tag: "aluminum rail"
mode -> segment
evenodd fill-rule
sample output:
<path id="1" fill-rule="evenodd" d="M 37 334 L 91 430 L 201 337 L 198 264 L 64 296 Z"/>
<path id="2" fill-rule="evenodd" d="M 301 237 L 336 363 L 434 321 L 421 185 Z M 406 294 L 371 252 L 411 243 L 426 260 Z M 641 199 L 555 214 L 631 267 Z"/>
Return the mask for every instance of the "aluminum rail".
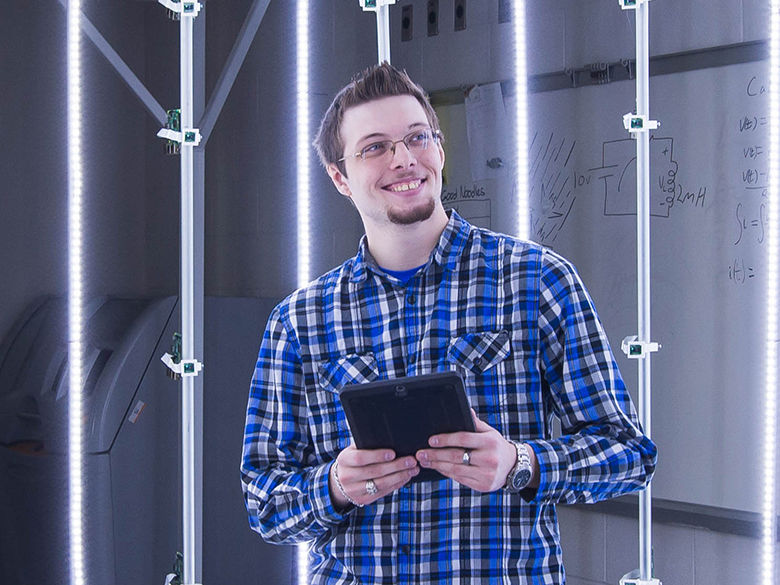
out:
<path id="1" fill-rule="evenodd" d="M 181 280 L 180 285 L 182 341 L 182 354 L 185 359 L 192 359 L 194 355 L 194 242 L 194 191 L 193 187 L 194 165 L 194 144 L 182 139 L 180 153 L 181 187 Z M 194 405 L 195 377 L 183 375 L 182 380 L 182 437 L 182 479 L 183 585 L 195 583 L 197 549 L 196 540 L 202 540 L 202 534 L 196 534 L 195 485 L 195 409 Z M 182 135 L 193 126 L 193 15 L 182 13 L 180 20 L 180 106 Z"/>
<path id="2" fill-rule="evenodd" d="M 657 128 L 659 123 L 650 119 L 649 112 L 649 29 L 648 0 L 618 0 L 624 10 L 631 9 L 635 10 L 636 64 L 636 112 L 627 114 L 623 117 L 625 127 L 636 141 L 637 262 L 637 335 L 623 339 L 622 348 L 628 358 L 636 358 L 638 362 L 638 394 L 640 422 L 647 437 L 652 437 L 652 416 L 651 355 L 661 347 L 651 340 L 650 274 L 650 130 Z M 639 496 L 639 569 L 624 576 L 620 581 L 620 585 L 660 585 L 660 581 L 653 576 L 652 531 L 652 483 L 648 484 Z"/>
<path id="3" fill-rule="evenodd" d="M 378 63 L 380 64 L 385 61 L 391 64 L 390 45 L 390 35 L 389 6 L 395 4 L 396 0 L 359 0 L 359 4 L 363 11 L 376 13 Z"/>
<path id="4" fill-rule="evenodd" d="M 638 289 L 637 307 L 638 337 L 640 342 L 649 344 L 651 339 L 650 282 L 650 135 L 648 130 L 636 133 L 637 147 L 637 264 Z M 643 1 L 636 8 L 636 114 L 649 120 L 649 29 L 648 2 Z M 639 516 L 640 576 L 641 581 L 650 581 L 652 577 L 652 487 L 650 483 L 640 494 Z M 647 436 L 651 437 L 651 353 L 638 360 L 638 384 L 640 421 Z"/>
<path id="5" fill-rule="evenodd" d="M 391 64 L 390 45 L 389 20 L 389 5 L 385 4 L 379 7 L 376 13 L 377 23 L 378 62 L 381 63 L 385 61 Z"/>

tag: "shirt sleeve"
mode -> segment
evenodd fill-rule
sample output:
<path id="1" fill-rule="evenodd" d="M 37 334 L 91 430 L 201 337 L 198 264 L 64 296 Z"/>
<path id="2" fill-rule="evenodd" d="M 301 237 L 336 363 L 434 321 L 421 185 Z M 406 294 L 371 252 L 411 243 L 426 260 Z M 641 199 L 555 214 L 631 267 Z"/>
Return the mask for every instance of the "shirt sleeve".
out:
<path id="1" fill-rule="evenodd" d="M 242 485 L 250 526 L 268 542 L 286 544 L 312 540 L 346 518 L 334 509 L 329 493 L 328 478 L 332 462 L 315 463 L 309 434 L 302 362 L 299 346 L 294 336 L 283 322 L 278 306 L 270 316 L 262 341 L 250 389 L 245 428 L 241 469 Z"/>
<path id="2" fill-rule="evenodd" d="M 573 266 L 561 257 L 546 250 L 542 257 L 539 324 L 543 375 L 554 411 L 561 421 L 562 435 L 554 440 L 533 440 L 528 442 L 534 450 L 540 465 L 540 485 L 531 499 L 568 503 L 590 503 L 642 489 L 651 479 L 656 465 L 657 453 L 655 444 L 644 434 L 592 301 Z"/>

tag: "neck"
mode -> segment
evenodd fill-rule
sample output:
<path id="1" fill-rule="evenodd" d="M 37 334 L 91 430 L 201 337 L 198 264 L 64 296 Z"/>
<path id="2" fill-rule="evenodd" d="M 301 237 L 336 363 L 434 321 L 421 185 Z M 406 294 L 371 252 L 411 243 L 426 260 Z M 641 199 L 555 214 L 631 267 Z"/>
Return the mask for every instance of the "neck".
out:
<path id="1" fill-rule="evenodd" d="M 365 225 L 369 249 L 373 257 L 380 266 L 387 269 L 400 271 L 416 268 L 426 263 L 432 251 L 438 243 L 440 237 L 448 222 L 448 217 L 441 204 L 437 204 L 435 211 L 429 219 L 409 225 L 385 224 L 381 226 Z"/>

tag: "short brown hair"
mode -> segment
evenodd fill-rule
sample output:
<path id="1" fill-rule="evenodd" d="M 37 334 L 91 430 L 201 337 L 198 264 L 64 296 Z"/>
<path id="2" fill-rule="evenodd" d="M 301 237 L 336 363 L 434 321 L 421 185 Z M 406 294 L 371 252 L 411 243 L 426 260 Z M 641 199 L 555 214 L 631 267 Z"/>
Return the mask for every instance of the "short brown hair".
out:
<path id="1" fill-rule="evenodd" d="M 353 77 L 350 83 L 337 94 L 323 117 L 317 134 L 313 143 L 322 164 L 325 168 L 331 163 L 336 163 L 340 171 L 346 176 L 345 164 L 337 162 L 343 155 L 344 146 L 339 133 L 345 111 L 351 107 L 385 97 L 403 95 L 409 95 L 417 99 L 424 111 L 431 127 L 435 132 L 439 132 L 439 123 L 437 115 L 430 103 L 428 96 L 422 88 L 411 79 L 407 73 L 396 68 L 386 62 L 369 67 Z"/>

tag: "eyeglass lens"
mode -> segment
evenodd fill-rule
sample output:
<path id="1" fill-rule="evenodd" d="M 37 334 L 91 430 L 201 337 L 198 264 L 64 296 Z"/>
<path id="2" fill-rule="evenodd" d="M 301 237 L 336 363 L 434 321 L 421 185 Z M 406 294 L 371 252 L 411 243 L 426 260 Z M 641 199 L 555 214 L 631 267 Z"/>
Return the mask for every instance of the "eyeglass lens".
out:
<path id="1" fill-rule="evenodd" d="M 431 130 L 426 129 L 424 130 L 417 130 L 409 134 L 402 139 L 395 141 L 389 140 L 381 141 L 370 144 L 362 149 L 360 153 L 363 159 L 380 157 L 390 152 L 394 153 L 398 143 L 403 142 L 409 151 L 422 150 L 427 149 L 429 142 L 433 137 Z"/>

